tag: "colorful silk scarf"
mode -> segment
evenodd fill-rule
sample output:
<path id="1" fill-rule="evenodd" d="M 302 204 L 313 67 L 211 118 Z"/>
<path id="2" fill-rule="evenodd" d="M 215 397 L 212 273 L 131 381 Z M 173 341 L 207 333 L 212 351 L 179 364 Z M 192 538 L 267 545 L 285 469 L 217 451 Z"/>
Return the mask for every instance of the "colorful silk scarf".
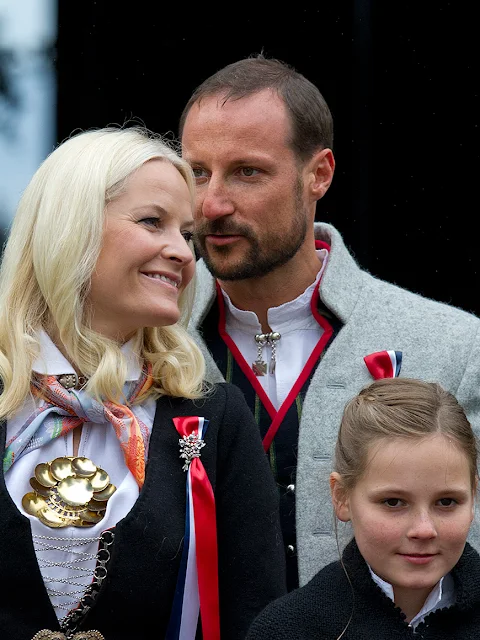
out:
<path id="1" fill-rule="evenodd" d="M 127 467 L 133 475 L 139 487 L 143 486 L 145 475 L 145 464 L 148 447 L 149 433 L 145 424 L 136 417 L 130 407 L 136 398 L 151 387 L 153 380 L 150 364 L 142 372 L 139 380 L 126 383 L 123 389 L 127 404 L 119 404 L 108 401 L 101 403 L 89 396 L 85 392 L 65 389 L 58 381 L 56 376 L 41 376 L 36 383 L 31 385 L 32 393 L 44 401 L 28 418 L 19 430 L 7 444 L 3 463 L 4 473 L 23 455 L 42 446 L 55 438 L 63 436 L 76 427 L 88 422 L 99 424 L 112 424 L 122 449 Z"/>

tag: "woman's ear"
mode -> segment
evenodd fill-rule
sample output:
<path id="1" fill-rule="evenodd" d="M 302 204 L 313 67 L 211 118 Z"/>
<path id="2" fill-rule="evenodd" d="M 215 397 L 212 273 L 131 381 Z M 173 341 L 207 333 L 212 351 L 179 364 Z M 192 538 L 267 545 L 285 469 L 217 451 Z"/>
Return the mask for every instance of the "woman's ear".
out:
<path id="1" fill-rule="evenodd" d="M 347 522 L 351 520 L 348 495 L 343 484 L 341 475 L 337 472 L 332 472 L 330 475 L 330 485 L 332 501 L 336 517 L 343 522 Z"/>

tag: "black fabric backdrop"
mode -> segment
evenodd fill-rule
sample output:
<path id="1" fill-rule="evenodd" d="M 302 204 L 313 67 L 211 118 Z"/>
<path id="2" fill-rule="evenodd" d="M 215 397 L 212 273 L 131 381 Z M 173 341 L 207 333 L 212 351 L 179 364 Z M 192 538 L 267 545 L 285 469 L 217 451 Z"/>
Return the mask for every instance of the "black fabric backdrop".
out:
<path id="1" fill-rule="evenodd" d="M 158 132 L 176 136 L 180 111 L 196 85 L 223 65 L 260 51 L 292 64 L 319 87 L 333 111 L 335 126 L 335 151 L 337 167 L 333 185 L 318 207 L 318 218 L 336 224 L 360 264 L 378 276 L 422 294 L 480 314 L 478 287 L 480 260 L 477 244 L 477 188 L 479 168 L 479 62 L 474 3 L 421 0 L 415 2 L 355 1 L 303 3 L 254 3 L 194 4 L 138 2 L 123 6 L 110 0 L 59 1 L 59 36 L 54 59 L 58 75 L 58 142 L 74 131 L 133 119 Z"/>

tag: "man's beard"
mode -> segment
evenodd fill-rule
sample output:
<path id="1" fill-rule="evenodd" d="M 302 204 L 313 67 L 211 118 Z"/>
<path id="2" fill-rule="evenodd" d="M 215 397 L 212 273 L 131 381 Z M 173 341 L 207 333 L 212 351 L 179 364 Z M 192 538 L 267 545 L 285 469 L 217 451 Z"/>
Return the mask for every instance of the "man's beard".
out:
<path id="1" fill-rule="evenodd" d="M 290 261 L 296 254 L 304 242 L 307 232 L 307 223 L 308 217 L 302 203 L 302 184 L 299 178 L 295 186 L 295 196 L 294 200 L 295 212 L 291 227 L 288 231 L 277 235 L 272 232 L 262 242 L 252 231 L 249 226 L 236 223 L 229 215 L 212 221 L 205 221 L 197 225 L 195 237 L 195 244 L 198 251 L 212 275 L 221 280 L 231 281 L 248 279 L 265 276 Z M 242 259 L 233 264 L 227 264 L 228 257 L 232 250 L 229 244 L 210 248 L 210 252 L 214 257 L 209 256 L 206 245 L 205 236 L 217 233 L 225 235 L 238 235 L 248 242 L 249 246 Z M 217 264 L 216 255 L 227 259 Z"/>

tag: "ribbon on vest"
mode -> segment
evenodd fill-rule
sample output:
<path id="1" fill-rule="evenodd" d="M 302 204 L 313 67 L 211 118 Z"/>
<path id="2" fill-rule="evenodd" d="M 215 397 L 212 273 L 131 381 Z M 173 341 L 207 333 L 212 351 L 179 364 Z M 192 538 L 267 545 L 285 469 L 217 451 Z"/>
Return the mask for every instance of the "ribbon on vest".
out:
<path id="1" fill-rule="evenodd" d="M 184 461 L 183 470 L 187 472 L 186 481 L 186 518 L 184 542 L 182 555 L 170 620 L 165 640 L 195 640 L 199 614 L 201 619 L 203 640 L 220 640 L 219 594 L 218 583 L 218 556 L 215 500 L 212 487 L 200 457 L 200 450 L 205 445 L 204 438 L 209 421 L 202 417 L 189 416 L 172 418 L 179 435 L 180 456 Z"/>
<path id="2" fill-rule="evenodd" d="M 367 367 L 372 376 L 375 380 L 385 378 L 389 378 L 398 377 L 400 373 L 402 361 L 402 351 L 387 350 L 389 351 L 385 351 L 375 352 L 364 357 L 364 360 Z"/>

